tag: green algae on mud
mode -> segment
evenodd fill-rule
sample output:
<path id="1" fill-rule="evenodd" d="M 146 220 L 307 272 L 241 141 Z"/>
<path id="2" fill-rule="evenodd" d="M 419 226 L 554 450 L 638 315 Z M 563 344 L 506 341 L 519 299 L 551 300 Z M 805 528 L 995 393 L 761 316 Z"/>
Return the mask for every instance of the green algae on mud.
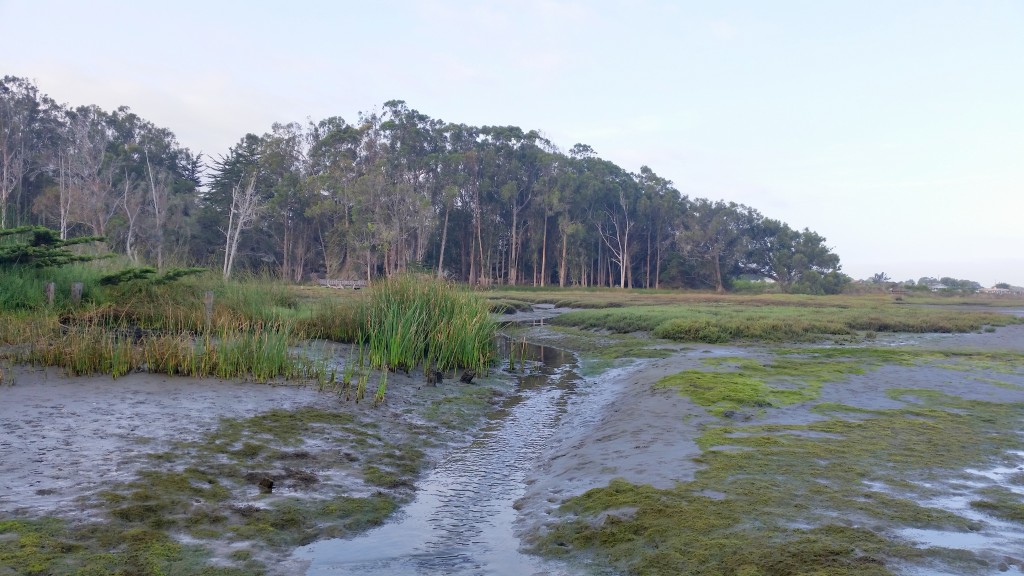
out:
<path id="1" fill-rule="evenodd" d="M 974 493 L 970 507 L 996 518 L 1021 523 L 1019 503 L 1004 489 L 976 487 L 966 469 L 997 465 L 1009 454 L 1024 448 L 1024 440 L 1007 430 L 1018 430 L 1024 415 L 1024 404 L 971 400 L 929 389 L 890 389 L 888 396 L 904 405 L 897 409 L 868 409 L 821 402 L 814 411 L 822 420 L 804 424 L 708 424 L 697 441 L 703 451 L 694 480 L 664 490 L 618 480 L 565 502 L 560 509 L 562 520 L 534 540 L 534 550 L 543 554 L 586 556 L 628 574 L 888 574 L 908 563 L 965 573 L 984 569 L 986 560 L 966 551 L 937 548 L 920 549 L 898 536 L 901 528 L 959 531 L 982 531 L 985 524 L 930 503 L 947 493 L 951 484 Z M 749 358 L 709 358 L 709 368 L 732 368 L 735 372 L 688 371 L 722 376 L 690 387 L 687 392 L 697 403 L 720 413 L 728 406 L 782 405 L 790 401 L 813 401 L 821 385 L 885 364 L 949 367 L 950 363 L 966 362 L 1019 375 L 1020 355 L 898 350 L 817 351 L 784 351 L 764 364 Z M 723 393 L 713 393 L 712 381 L 727 388 Z"/>
<path id="2" fill-rule="evenodd" d="M 1024 373 L 1024 353 L 949 351 L 865 347 L 837 347 L 833 348 L 799 348 L 777 349 L 769 360 L 763 361 L 745 357 L 716 357 L 703 360 L 708 370 L 692 369 L 662 378 L 656 386 L 674 387 L 683 395 L 717 415 L 738 409 L 778 407 L 817 399 L 823 384 L 841 381 L 848 377 L 885 365 L 909 366 L 926 364 L 949 370 L 974 371 L 985 370 L 1010 374 Z M 1016 390 L 1015 384 L 992 380 L 994 385 Z"/>
<path id="3" fill-rule="evenodd" d="M 51 518 L 0 523 L 0 565 L 12 566 L 17 574 L 156 574 L 179 573 L 212 574 L 262 574 L 261 552 L 268 546 L 275 550 L 301 545 L 318 538 L 345 536 L 380 524 L 404 501 L 411 497 L 410 487 L 425 461 L 421 429 L 411 426 L 398 441 L 387 439 L 377 432 L 378 425 L 349 414 L 306 407 L 295 410 L 274 410 L 244 419 L 223 419 L 217 428 L 198 441 L 177 443 L 173 450 L 151 455 L 151 468 L 140 471 L 135 480 L 110 486 L 82 504 L 106 520 L 72 524 Z M 363 496 L 344 494 L 345 490 L 320 481 L 325 468 L 363 475 L 367 487 Z M 232 542 L 232 555 L 218 563 L 231 562 L 234 567 L 218 567 L 210 562 L 216 542 Z M 282 492 L 261 494 L 257 482 L 269 477 Z M 145 541 L 133 546 L 132 535 L 149 534 Z M 190 545 L 180 544 L 178 535 L 188 535 Z M 388 475 L 392 480 L 383 487 L 379 476 Z"/>
<path id="4" fill-rule="evenodd" d="M 430 401 L 424 412 L 424 416 L 430 421 L 455 430 L 467 430 L 485 414 L 494 408 L 495 404 L 503 395 L 499 390 L 485 386 L 466 386 L 460 388 L 458 394 L 450 394 Z"/>
<path id="5" fill-rule="evenodd" d="M 265 574 L 263 566 L 241 557 L 237 559 L 238 566 L 213 566 L 208 563 L 211 558 L 209 551 L 199 546 L 181 544 L 162 531 L 145 528 L 121 529 L 98 523 L 72 526 L 60 520 L 50 518 L 34 520 L 0 520 L 0 575 L 54 575 L 115 576 L 178 574 L 194 574 L 206 576 L 241 576 Z"/>
<path id="6" fill-rule="evenodd" d="M 667 358 L 680 349 L 679 345 L 666 342 L 653 341 L 648 338 L 632 334 L 598 334 L 594 332 L 566 326 L 546 326 L 541 330 L 526 328 L 505 330 L 511 335 L 526 335 L 527 340 L 533 343 L 571 350 L 580 357 L 580 375 L 585 376 L 594 376 L 632 359 L 650 359 Z"/>
<path id="7" fill-rule="evenodd" d="M 89 493 L 74 506 L 85 514 L 79 519 L 14 517 L 0 520 L 0 574 L 195 574 L 230 575 L 275 573 L 275 565 L 295 547 L 318 539 L 347 537 L 381 524 L 412 497 L 415 483 L 428 458 L 428 451 L 446 443 L 461 442 L 472 427 L 494 409 L 493 400 L 503 395 L 511 384 L 497 379 L 486 379 L 472 385 L 412 386 L 383 407 L 362 407 L 346 402 L 335 408 L 330 393 L 322 393 L 316 406 L 268 410 L 249 417 L 221 419 L 212 430 L 190 440 L 173 441 L 166 450 L 139 455 L 143 468 L 127 481 L 108 484 L 101 491 Z M 272 493 L 261 493 L 259 483 L 266 476 L 275 482 Z M 156 446 L 156 440 L 143 437 L 134 440 L 137 445 Z"/>
<path id="8" fill-rule="evenodd" d="M 730 410 L 752 407 L 759 408 L 788 405 L 817 398 L 822 384 L 841 379 L 851 374 L 864 373 L 861 365 L 855 361 L 823 362 L 814 358 L 776 357 L 766 364 L 754 359 L 739 357 L 718 357 L 705 359 L 703 363 L 713 368 L 728 369 L 724 371 L 690 370 L 662 378 L 656 386 L 673 387 L 699 405 L 710 408 L 712 413 L 721 415 Z"/>

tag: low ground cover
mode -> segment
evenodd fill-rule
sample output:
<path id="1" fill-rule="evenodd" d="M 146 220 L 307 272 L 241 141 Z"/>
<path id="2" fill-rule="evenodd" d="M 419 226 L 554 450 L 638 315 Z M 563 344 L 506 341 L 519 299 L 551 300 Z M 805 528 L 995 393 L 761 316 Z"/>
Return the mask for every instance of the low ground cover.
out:
<path id="1" fill-rule="evenodd" d="M 835 300 L 820 298 L 815 305 L 796 305 L 785 301 L 776 303 L 697 303 L 682 305 L 630 306 L 626 307 L 573 311 L 560 316 L 552 322 L 558 325 L 622 333 L 647 332 L 658 338 L 684 342 L 723 343 L 738 341 L 784 342 L 819 340 L 834 337 L 869 336 L 882 332 L 941 333 L 978 331 L 987 326 L 1002 326 L 1019 321 L 1010 316 L 994 312 L 963 312 L 931 307 L 917 307 L 896 303 L 851 299 Z"/>
<path id="2" fill-rule="evenodd" d="M 994 520 L 1015 522 L 1024 533 L 1024 518 L 1019 516 L 1019 495 L 997 485 L 979 483 L 966 469 L 1024 466 L 1024 439 L 1013 432 L 1024 418 L 1024 404 L 972 400 L 930 389 L 890 388 L 887 397 L 903 404 L 899 409 L 868 409 L 820 401 L 820 387 L 881 366 L 928 366 L 955 377 L 964 367 L 1007 375 L 1006 379 L 1018 383 L 1024 373 L 1024 356 L 1016 353 L 944 352 L 903 349 L 785 349 L 760 361 L 746 357 L 708 359 L 705 369 L 685 372 L 662 381 L 723 418 L 706 426 L 698 441 L 702 451 L 695 479 L 666 490 L 619 481 L 568 500 L 562 507 L 563 521 L 538 540 L 537 550 L 550 555 L 589 555 L 599 564 L 609 564 L 628 574 L 894 574 L 906 562 L 957 573 L 993 570 L 987 559 L 962 550 L 937 547 L 923 549 L 900 535 L 906 529 L 970 532 L 986 530 L 983 521 L 934 503 L 950 492 L 964 495 L 973 509 Z M 748 424 L 735 413 L 747 409 L 770 416 L 773 408 L 796 402 L 817 406 L 815 422 L 791 424 Z"/>

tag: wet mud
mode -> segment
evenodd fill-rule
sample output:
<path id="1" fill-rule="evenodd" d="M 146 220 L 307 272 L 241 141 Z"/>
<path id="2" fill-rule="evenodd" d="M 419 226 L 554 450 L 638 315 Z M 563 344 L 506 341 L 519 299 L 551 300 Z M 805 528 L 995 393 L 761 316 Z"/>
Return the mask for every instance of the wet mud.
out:
<path id="1" fill-rule="evenodd" d="M 770 349 L 696 345 L 657 359 L 625 360 L 597 375 L 582 377 L 572 354 L 532 347 L 524 364 L 499 367 L 515 385 L 484 429 L 472 438 L 451 436 L 431 456 L 437 464 L 416 482 L 416 497 L 385 525 L 354 538 L 319 541 L 268 567 L 271 574 L 606 574 L 606 566 L 541 559 L 522 551 L 525 542 L 563 521 L 558 511 L 561 502 L 616 479 L 663 488 L 692 480 L 700 467 L 697 440 L 702 430 L 720 420 L 671 389 L 653 386 L 660 378 L 696 367 L 710 356 L 767 357 Z M 0 394 L 0 518 L 54 516 L 76 518 L 96 512 L 82 505 L 83 498 L 117 483 L 130 481 L 149 464 L 148 455 L 169 451 L 182 441 L 196 441 L 215 429 L 222 418 L 245 418 L 272 410 L 297 408 L 350 409 L 335 396 L 309 387 L 198 380 L 136 374 L 113 380 L 108 377 L 65 378 L 54 370 L 9 366 Z M 1021 496 L 1018 472 L 1024 472 L 1024 456 L 1008 455 L 1005 467 L 964 470 L 974 487 L 959 477 L 942 488 L 930 504 L 973 519 L 981 529 L 967 532 L 894 528 L 895 534 L 920 547 L 960 548 L 989 558 L 992 573 L 1024 573 L 1022 523 L 995 519 L 968 505 L 977 488 L 1002 488 Z M 822 387 L 820 400 L 870 410 L 898 409 L 907 403 L 887 395 L 894 388 L 921 388 L 988 402 L 1024 402 L 1024 373 L 976 369 L 955 371 L 931 365 L 887 365 Z M 1024 352 L 1024 324 L 979 334 L 881 336 L 872 346 Z M 803 424 L 825 418 L 806 403 L 750 413 L 750 424 Z M 377 421 L 406 418 L 423 423 L 412 407 L 424 398 L 390 391 L 387 405 L 376 412 L 359 408 Z M 557 340 L 543 320 L 558 311 L 541 310 L 523 317 L 545 341 Z M 925 574 L 918 565 L 900 568 L 904 574 Z M 417 381 L 408 388 L 434 392 Z M 353 493 L 366 488 L 354 482 Z"/>

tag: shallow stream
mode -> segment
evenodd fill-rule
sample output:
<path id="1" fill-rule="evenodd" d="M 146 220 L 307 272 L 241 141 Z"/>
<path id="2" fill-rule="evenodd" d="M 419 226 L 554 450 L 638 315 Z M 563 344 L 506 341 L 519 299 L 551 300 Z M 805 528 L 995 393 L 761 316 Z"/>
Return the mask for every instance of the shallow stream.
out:
<path id="1" fill-rule="evenodd" d="M 577 573 L 565 565 L 519 552 L 519 540 L 512 532 L 517 513 L 513 504 L 525 491 L 525 477 L 533 469 L 566 412 L 566 408 L 581 381 L 572 353 L 525 342 L 503 342 L 506 371 L 511 356 L 519 386 L 472 444 L 449 455 L 418 484 L 417 496 L 393 521 L 352 539 L 334 539 L 317 542 L 296 551 L 296 558 L 311 562 L 307 575 L 358 574 L 362 576 L 403 574 L 494 575 L 565 575 Z"/>

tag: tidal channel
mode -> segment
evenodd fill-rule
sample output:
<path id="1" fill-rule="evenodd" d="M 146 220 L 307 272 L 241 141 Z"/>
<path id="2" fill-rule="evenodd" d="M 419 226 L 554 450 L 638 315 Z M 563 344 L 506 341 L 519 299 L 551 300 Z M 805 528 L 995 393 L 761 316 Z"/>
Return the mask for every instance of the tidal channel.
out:
<path id="1" fill-rule="evenodd" d="M 385 575 L 568 575 L 578 573 L 563 564 L 520 552 L 520 541 L 512 531 L 517 513 L 513 504 L 525 492 L 525 478 L 536 464 L 562 420 L 580 381 L 576 359 L 569 351 L 505 339 L 498 344 L 505 361 L 500 369 L 511 370 L 519 384 L 472 444 L 451 453 L 419 483 L 416 498 L 390 522 L 355 538 L 319 541 L 299 549 L 295 557 L 310 562 L 307 575 L 357 574 L 362 576 Z"/>

